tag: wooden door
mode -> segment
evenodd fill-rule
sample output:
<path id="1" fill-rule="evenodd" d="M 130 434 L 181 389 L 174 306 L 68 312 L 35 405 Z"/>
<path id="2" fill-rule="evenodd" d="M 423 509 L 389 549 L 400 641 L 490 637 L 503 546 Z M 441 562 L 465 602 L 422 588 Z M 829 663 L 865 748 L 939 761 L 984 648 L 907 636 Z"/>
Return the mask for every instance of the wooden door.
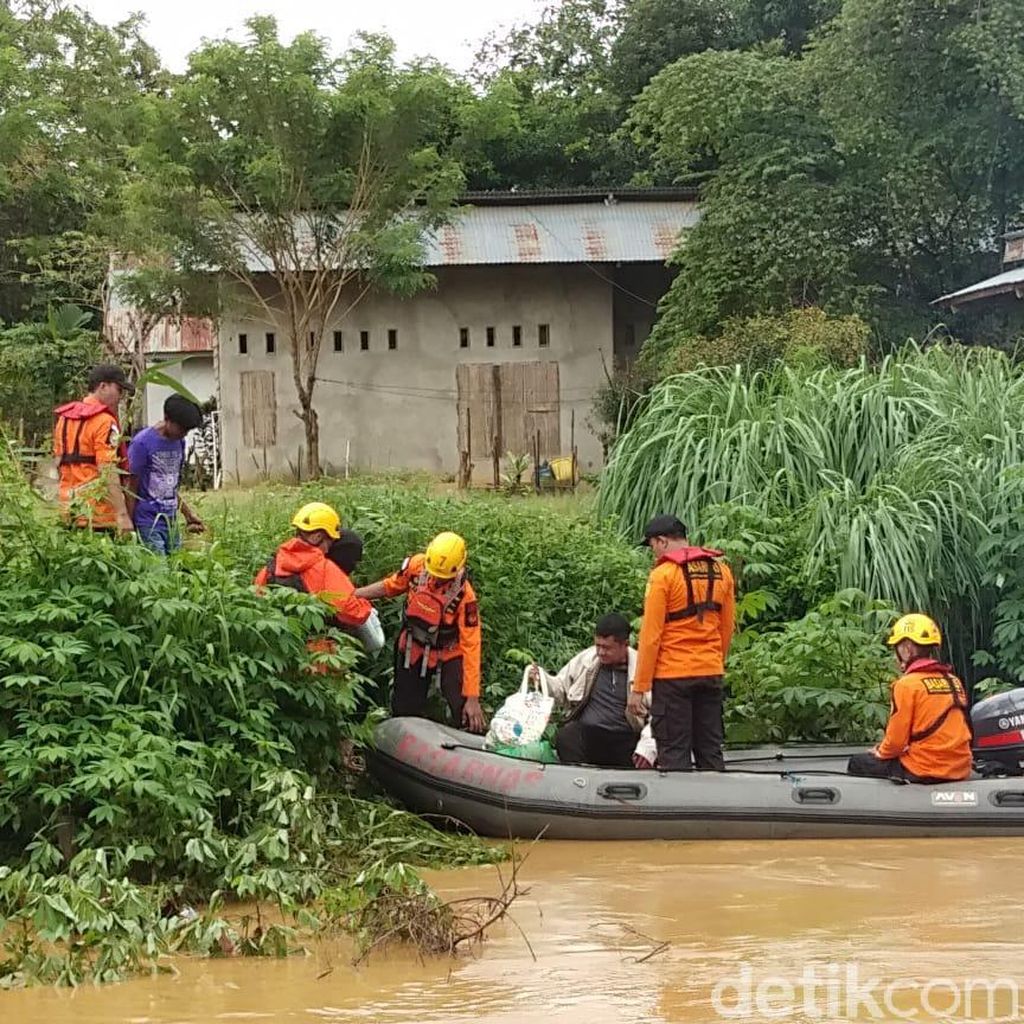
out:
<path id="1" fill-rule="evenodd" d="M 469 450 L 473 459 L 491 458 L 497 440 L 499 454 L 531 455 L 536 435 L 540 431 L 540 455 L 543 460 L 561 454 L 560 421 L 559 364 L 555 361 L 545 362 L 536 361 L 495 364 L 460 364 L 456 370 L 458 405 L 458 439 L 460 453 Z"/>
<path id="2" fill-rule="evenodd" d="M 273 447 L 276 443 L 277 412 L 276 399 L 275 372 L 261 370 L 240 372 L 240 402 L 244 444 L 251 448 L 260 448 Z"/>

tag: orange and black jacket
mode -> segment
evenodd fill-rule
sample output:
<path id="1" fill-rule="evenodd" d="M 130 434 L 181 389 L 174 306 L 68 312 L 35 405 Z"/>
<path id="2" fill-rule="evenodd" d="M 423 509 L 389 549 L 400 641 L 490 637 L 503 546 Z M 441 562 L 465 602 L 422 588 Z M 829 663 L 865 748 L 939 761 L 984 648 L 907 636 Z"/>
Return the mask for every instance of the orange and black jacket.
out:
<path id="1" fill-rule="evenodd" d="M 884 760 L 899 759 L 905 769 L 918 777 L 948 780 L 963 780 L 970 776 L 972 768 L 972 741 L 966 692 L 961 681 L 954 675 L 950 667 L 930 659 L 919 659 L 907 666 L 905 674 L 894 681 L 891 690 L 891 714 L 884 737 L 874 753 Z"/>
<path id="2" fill-rule="evenodd" d="M 403 625 L 398 641 L 398 650 L 404 654 L 409 646 L 409 663 L 419 663 L 426 653 L 428 669 L 433 669 L 440 663 L 463 658 L 462 693 L 464 697 L 479 697 L 481 678 L 481 627 L 477 598 L 471 583 L 463 576 L 453 581 L 437 580 L 426 574 L 425 557 L 421 552 L 406 560 L 400 570 L 384 579 L 385 592 L 389 597 L 407 594 Z M 423 622 L 436 611 L 437 636 L 433 643 L 425 640 Z"/>
<path id="3" fill-rule="evenodd" d="M 265 567 L 260 570 L 254 581 L 257 586 L 272 584 L 287 586 L 297 590 L 316 595 L 333 607 L 339 626 L 356 627 L 366 622 L 372 611 L 372 604 L 355 596 L 355 587 L 348 575 L 319 549 L 297 537 L 283 543 Z"/>
<path id="4" fill-rule="evenodd" d="M 91 525 L 98 527 L 113 526 L 116 512 L 104 493 L 93 493 L 88 486 L 97 481 L 106 468 L 108 472 L 127 472 L 126 447 L 121 438 L 118 417 L 105 405 L 90 396 L 81 401 L 69 402 L 55 409 L 54 454 L 59 469 L 59 500 L 65 508 L 79 493 L 91 509 Z M 79 525 L 85 525 L 85 519 L 78 519 Z"/>
<path id="5" fill-rule="evenodd" d="M 698 548 L 685 548 L 669 552 L 661 558 L 650 574 L 645 598 L 642 624 L 637 645 L 637 666 L 632 688 L 638 692 L 648 692 L 656 679 L 674 679 L 722 677 L 735 622 L 734 580 L 728 565 L 718 558 L 719 552 Z"/>

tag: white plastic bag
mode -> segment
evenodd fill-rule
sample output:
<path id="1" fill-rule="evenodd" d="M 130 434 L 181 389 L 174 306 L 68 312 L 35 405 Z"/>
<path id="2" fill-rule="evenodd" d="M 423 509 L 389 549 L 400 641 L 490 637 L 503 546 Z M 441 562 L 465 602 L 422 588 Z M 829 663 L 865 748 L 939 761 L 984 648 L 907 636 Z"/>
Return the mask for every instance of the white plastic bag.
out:
<path id="1" fill-rule="evenodd" d="M 655 767 L 657 762 L 657 744 L 653 736 L 651 724 L 647 723 L 641 733 L 634 751 L 633 758 L 634 766 L 639 769 L 651 769 Z"/>
<path id="2" fill-rule="evenodd" d="M 384 647 L 385 637 L 377 609 L 373 609 L 365 622 L 352 630 L 353 634 L 362 644 L 366 653 L 373 653 Z"/>
<path id="3" fill-rule="evenodd" d="M 505 746 L 524 746 L 541 740 L 554 706 L 554 699 L 550 696 L 544 676 L 540 675 L 538 688 L 532 689 L 530 683 L 530 669 L 526 668 L 520 689 L 508 697 L 493 716 L 484 743 L 485 750 Z"/>

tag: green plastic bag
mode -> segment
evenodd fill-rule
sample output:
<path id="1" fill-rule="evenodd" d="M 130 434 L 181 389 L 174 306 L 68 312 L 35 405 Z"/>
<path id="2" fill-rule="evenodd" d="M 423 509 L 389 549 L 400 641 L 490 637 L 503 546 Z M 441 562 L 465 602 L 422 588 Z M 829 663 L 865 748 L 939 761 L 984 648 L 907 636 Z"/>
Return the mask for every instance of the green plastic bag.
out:
<path id="1" fill-rule="evenodd" d="M 504 756 L 544 763 L 558 763 L 558 758 L 550 743 L 546 739 L 520 746 L 500 746 L 493 748 L 493 752 Z"/>

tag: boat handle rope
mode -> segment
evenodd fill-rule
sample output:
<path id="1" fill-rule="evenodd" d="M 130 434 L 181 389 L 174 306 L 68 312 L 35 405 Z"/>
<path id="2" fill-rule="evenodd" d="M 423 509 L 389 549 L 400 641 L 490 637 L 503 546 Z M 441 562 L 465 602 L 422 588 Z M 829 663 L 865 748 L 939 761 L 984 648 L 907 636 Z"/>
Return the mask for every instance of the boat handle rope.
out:
<path id="1" fill-rule="evenodd" d="M 776 776 L 782 778 L 813 775 L 822 776 L 849 777 L 846 772 L 827 769 L 805 769 L 801 770 L 781 769 L 742 769 L 742 774 Z M 494 751 L 489 751 L 477 746 L 449 741 L 444 741 L 439 744 L 445 751 L 464 750 L 476 753 L 495 754 L 502 757 L 509 757 Z M 659 776 L 678 775 L 694 775 L 694 771 L 678 770 L 667 770 L 653 769 Z M 517 760 L 537 765 L 541 771 L 550 766 L 550 762 L 544 762 L 529 758 L 507 758 L 511 760 Z M 770 760 L 770 758 L 758 758 L 745 761 L 734 761 L 729 764 L 744 764 Z M 798 755 L 810 759 L 820 759 L 822 755 Z M 581 767 L 578 765 L 559 765 L 559 767 Z M 729 774 L 728 769 L 726 772 L 700 774 Z M 892 780 L 899 783 L 904 780 Z M 841 755 L 826 755 L 837 757 Z"/>

